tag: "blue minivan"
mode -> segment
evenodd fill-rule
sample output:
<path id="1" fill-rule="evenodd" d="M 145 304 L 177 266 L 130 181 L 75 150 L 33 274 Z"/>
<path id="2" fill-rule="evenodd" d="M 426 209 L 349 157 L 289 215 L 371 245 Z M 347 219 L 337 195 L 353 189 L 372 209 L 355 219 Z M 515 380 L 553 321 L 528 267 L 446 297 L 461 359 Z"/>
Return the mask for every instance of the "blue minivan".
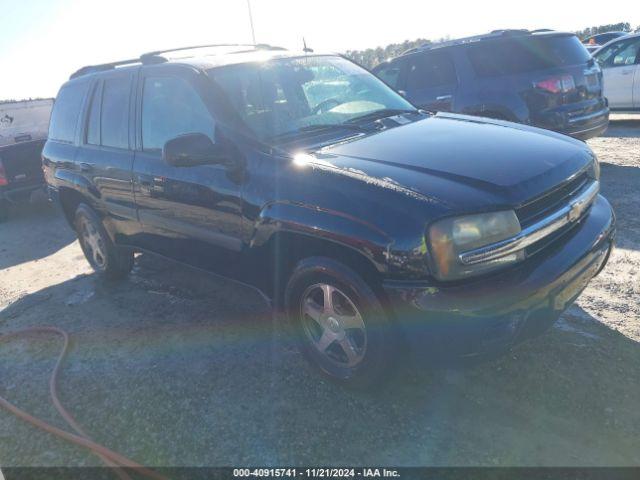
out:
<path id="1" fill-rule="evenodd" d="M 402 94 L 415 105 L 426 110 L 461 113 L 517 122 L 552 130 L 585 140 L 603 133 L 608 128 L 609 116 L 608 102 L 603 95 L 602 71 L 575 34 L 551 31 L 501 30 L 489 34 L 422 46 L 411 50 L 374 68 L 373 73 Z"/>

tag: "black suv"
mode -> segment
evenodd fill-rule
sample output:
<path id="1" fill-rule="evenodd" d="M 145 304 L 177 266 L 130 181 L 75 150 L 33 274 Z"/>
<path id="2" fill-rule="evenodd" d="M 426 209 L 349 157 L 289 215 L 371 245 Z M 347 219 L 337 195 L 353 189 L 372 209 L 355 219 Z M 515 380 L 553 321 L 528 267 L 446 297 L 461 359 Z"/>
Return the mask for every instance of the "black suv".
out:
<path id="1" fill-rule="evenodd" d="M 557 131 L 582 139 L 594 137 L 604 132 L 608 128 L 609 111 L 602 87 L 602 72 L 575 34 L 547 31 L 506 30 L 447 42 L 423 45 L 376 67 L 373 72 L 417 106 L 432 111 L 456 112 L 518 122 Z"/>
<path id="2" fill-rule="evenodd" d="M 385 372 L 408 343 L 418 352 L 443 350 L 465 356 L 499 350 L 547 328 L 605 265 L 612 246 L 615 219 L 609 203 L 599 193 L 599 167 L 596 157 L 584 143 L 552 132 L 453 114 L 433 115 L 417 109 L 373 75 L 340 56 L 298 53 L 262 46 L 216 47 L 145 54 L 138 60 L 82 68 L 60 89 L 42 158 L 49 190 L 78 234 L 81 247 L 94 269 L 110 279 L 124 277 L 134 265 L 134 251 L 149 251 L 253 285 L 288 313 L 305 355 L 327 375 L 348 385 L 368 384 Z"/>

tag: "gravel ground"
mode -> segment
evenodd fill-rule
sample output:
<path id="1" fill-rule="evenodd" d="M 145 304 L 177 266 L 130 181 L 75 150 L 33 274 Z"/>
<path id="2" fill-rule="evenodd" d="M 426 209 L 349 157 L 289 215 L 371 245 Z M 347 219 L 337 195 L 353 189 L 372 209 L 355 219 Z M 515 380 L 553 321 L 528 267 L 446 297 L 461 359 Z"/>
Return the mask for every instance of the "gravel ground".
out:
<path id="1" fill-rule="evenodd" d="M 518 347 L 504 357 L 472 367 L 428 369 L 418 364 L 405 365 L 385 390 L 372 396 L 345 391 L 315 376 L 292 345 L 280 320 L 272 317 L 260 296 L 251 290 L 148 256 L 140 256 L 132 277 L 118 286 L 101 283 L 91 272 L 74 237 L 61 218 L 41 205 L 21 209 L 9 223 L 0 226 L 0 333 L 35 325 L 56 325 L 71 333 L 72 347 L 60 378 L 60 398 L 95 440 L 144 464 L 157 466 L 284 465 L 389 465 L 640 466 L 640 240 L 640 117 L 616 117 L 607 135 L 589 142 L 601 159 L 603 190 L 618 214 L 618 246 L 605 271 L 593 281 L 578 301 L 547 334 Z M 43 419 L 67 429 L 48 401 L 48 375 L 61 344 L 55 339 L 40 336 L 0 345 L 0 394 Z M 76 466 L 101 465 L 98 459 L 0 411 L 0 466 Z"/>

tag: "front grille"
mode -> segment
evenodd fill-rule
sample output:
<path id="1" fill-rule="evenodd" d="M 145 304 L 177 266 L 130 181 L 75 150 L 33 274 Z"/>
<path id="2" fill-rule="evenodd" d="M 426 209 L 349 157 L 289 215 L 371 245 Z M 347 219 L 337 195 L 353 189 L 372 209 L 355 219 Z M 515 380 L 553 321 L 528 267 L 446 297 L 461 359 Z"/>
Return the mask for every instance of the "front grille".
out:
<path id="1" fill-rule="evenodd" d="M 577 222 L 566 225 L 557 231 L 535 243 L 529 246 L 525 250 L 525 255 L 527 258 L 543 250 L 545 250 L 552 245 L 558 243 L 560 239 L 569 233 L 579 223 Z"/>
<path id="2" fill-rule="evenodd" d="M 516 213 L 522 227 L 525 228 L 548 215 L 552 212 L 565 205 L 583 189 L 590 179 L 587 171 L 582 171 L 578 175 L 562 184 L 520 207 L 516 209 Z"/>

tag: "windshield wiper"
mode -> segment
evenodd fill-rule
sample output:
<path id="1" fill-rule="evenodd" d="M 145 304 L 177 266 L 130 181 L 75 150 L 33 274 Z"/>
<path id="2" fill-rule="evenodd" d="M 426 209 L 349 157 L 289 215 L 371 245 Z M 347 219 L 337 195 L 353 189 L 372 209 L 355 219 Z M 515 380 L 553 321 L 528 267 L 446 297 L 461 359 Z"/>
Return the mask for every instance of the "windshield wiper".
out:
<path id="1" fill-rule="evenodd" d="M 359 123 L 365 121 L 371 121 L 398 115 L 405 113 L 411 113 L 416 114 L 420 112 L 418 109 L 380 109 L 352 119 L 347 122 L 349 124 Z"/>
<path id="2" fill-rule="evenodd" d="M 273 140 L 282 139 L 290 137 L 293 137 L 307 133 L 337 130 L 350 130 L 365 133 L 371 132 L 371 128 L 366 128 L 362 126 L 348 123 L 338 123 L 336 124 L 315 124 L 306 126 L 290 131 L 279 134 L 270 138 Z"/>

